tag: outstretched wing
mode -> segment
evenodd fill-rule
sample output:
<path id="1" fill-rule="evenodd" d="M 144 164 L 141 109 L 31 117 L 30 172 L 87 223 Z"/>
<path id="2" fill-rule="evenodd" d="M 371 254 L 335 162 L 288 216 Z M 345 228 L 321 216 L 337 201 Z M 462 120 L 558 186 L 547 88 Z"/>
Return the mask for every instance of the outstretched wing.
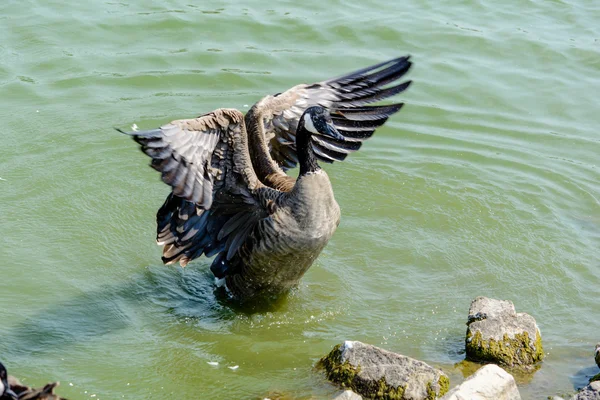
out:
<path id="1" fill-rule="evenodd" d="M 220 109 L 194 119 L 176 120 L 157 129 L 145 131 L 123 132 L 132 136 L 141 146 L 141 150 L 152 159 L 150 166 L 161 173 L 162 181 L 172 187 L 173 194 L 195 204 L 199 207 L 206 210 L 211 208 L 215 193 L 219 189 L 226 183 L 230 185 L 240 184 L 254 190 L 259 183 L 254 176 L 235 173 L 240 170 L 244 171 L 246 135 L 243 124 L 243 116 L 239 111 L 231 109 Z"/>
<path id="2" fill-rule="evenodd" d="M 37 389 L 32 389 L 28 388 L 28 390 L 19 393 L 19 400 L 39 400 L 41 399 L 46 400 L 61 400 L 61 398 L 53 392 L 59 386 L 59 382 L 47 383 L 43 388 Z"/>
<path id="3" fill-rule="evenodd" d="M 220 109 L 195 119 L 178 120 L 154 130 L 131 132 L 125 132 L 141 145 L 141 150 L 153 159 L 149 165 L 161 173 L 162 180 L 173 188 L 157 215 L 157 244 L 163 246 L 163 262 L 169 264 L 179 261 L 182 266 L 203 254 L 209 257 L 223 251 L 226 261 L 232 258 L 257 223 L 268 215 L 266 202 L 277 195 L 277 191 L 265 187 L 257 179 L 249 159 L 246 132 L 242 113 L 236 110 Z"/>
<path id="4" fill-rule="evenodd" d="M 372 136 L 376 128 L 384 124 L 391 115 L 400 110 L 404 103 L 379 106 L 366 105 L 396 95 L 409 87 L 411 81 L 391 85 L 403 76 L 410 68 L 412 64 L 408 57 L 400 57 L 365 68 L 340 77 L 309 85 L 302 84 L 274 96 L 267 96 L 255 105 L 251 111 L 255 115 L 261 115 L 265 134 L 269 145 L 272 158 L 284 169 L 296 167 L 298 161 L 295 144 L 295 135 L 299 119 L 306 108 L 315 105 L 320 105 L 331 110 L 331 114 L 337 129 L 347 138 L 344 142 L 335 139 L 313 136 L 313 148 L 318 158 L 325 162 L 342 161 L 349 153 L 359 149 L 363 141 Z"/>

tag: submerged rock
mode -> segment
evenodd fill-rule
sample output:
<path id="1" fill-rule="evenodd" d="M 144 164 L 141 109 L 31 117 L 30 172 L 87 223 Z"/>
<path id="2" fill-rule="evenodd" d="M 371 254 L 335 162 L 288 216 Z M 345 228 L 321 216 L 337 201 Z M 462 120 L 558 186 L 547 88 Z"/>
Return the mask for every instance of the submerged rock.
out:
<path id="1" fill-rule="evenodd" d="M 518 367 L 510 367 L 504 366 L 505 370 L 512 375 L 518 387 L 530 384 L 535 377 L 535 373 L 542 368 L 541 362 L 532 366 L 526 368 Z M 454 365 L 455 370 L 461 373 L 464 379 L 467 379 L 482 367 L 482 362 L 471 361 L 464 359 Z"/>
<path id="2" fill-rule="evenodd" d="M 271 391 L 267 394 L 253 399 L 256 400 L 318 400 L 323 399 L 320 397 L 318 398 L 313 395 L 307 396 L 309 397 L 304 396 L 298 397 L 298 395 L 293 393 L 276 391 Z"/>
<path id="3" fill-rule="evenodd" d="M 448 392 L 441 400 L 461 400 L 465 399 L 488 400 L 520 400 L 521 398 L 514 377 L 496 365 L 490 364 L 481 368 L 468 378 L 461 384 Z"/>
<path id="4" fill-rule="evenodd" d="M 583 388 L 576 394 L 569 400 L 600 400 L 600 381 L 595 381 Z"/>
<path id="5" fill-rule="evenodd" d="M 528 366 L 542 360 L 544 355 L 543 351 L 540 331 L 533 317 L 525 313 L 516 313 L 513 303 L 509 301 L 497 300 L 484 297 L 477 297 L 470 306 L 467 325 L 466 348 L 467 358 L 474 361 L 491 362 L 509 366 Z"/>
<path id="6" fill-rule="evenodd" d="M 350 390 L 345 390 L 334 397 L 332 400 L 362 400 L 362 397 L 359 395 Z"/>
<path id="7" fill-rule="evenodd" d="M 449 378 L 440 370 L 432 367 L 423 362 L 370 345 L 357 341 L 347 341 L 342 344 L 335 346 L 331 352 L 319 361 L 318 366 L 324 368 L 328 379 L 335 383 L 351 389 L 366 398 L 371 399 L 410 400 L 433 400 L 445 394 L 449 387 Z"/>

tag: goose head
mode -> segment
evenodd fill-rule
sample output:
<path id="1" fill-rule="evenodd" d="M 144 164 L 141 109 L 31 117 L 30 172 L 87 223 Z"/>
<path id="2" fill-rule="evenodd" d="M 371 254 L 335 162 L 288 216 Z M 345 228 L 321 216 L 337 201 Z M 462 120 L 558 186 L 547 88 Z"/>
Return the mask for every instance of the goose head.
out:
<path id="1" fill-rule="evenodd" d="M 19 397 L 10 389 L 10 387 L 8 383 L 8 376 L 7 371 L 3 364 L 1 362 L 0 365 L 0 398 L 7 398 L 15 399 L 15 400 Z"/>
<path id="2" fill-rule="evenodd" d="M 296 135 L 296 146 L 300 168 L 300 176 L 319 171 L 320 168 L 317 162 L 311 142 L 312 135 L 319 136 L 327 136 L 340 141 L 345 141 L 345 137 L 338 131 L 334 125 L 328 110 L 320 106 L 311 106 L 305 110 L 300 119 Z"/>
<path id="3" fill-rule="evenodd" d="M 332 119 L 328 110 L 320 106 L 311 106 L 304 111 L 299 123 L 299 130 L 305 129 L 310 134 L 328 136 L 341 141 L 345 141 L 345 137 L 341 135 L 334 125 Z"/>

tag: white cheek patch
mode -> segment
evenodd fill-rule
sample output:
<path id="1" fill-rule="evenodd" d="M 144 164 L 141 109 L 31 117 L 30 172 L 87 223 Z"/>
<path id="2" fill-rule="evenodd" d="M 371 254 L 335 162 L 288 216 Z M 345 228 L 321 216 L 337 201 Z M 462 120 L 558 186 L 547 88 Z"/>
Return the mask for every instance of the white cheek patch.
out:
<path id="1" fill-rule="evenodd" d="M 0 396 L 2 396 L 3 395 L 5 391 L 5 387 L 3 383 L 0 380 Z"/>
<path id="2" fill-rule="evenodd" d="M 311 115 L 305 114 L 304 117 L 304 125 L 306 129 L 310 132 L 314 134 L 318 134 L 318 132 L 314 126 L 313 122 L 310 116 Z"/>

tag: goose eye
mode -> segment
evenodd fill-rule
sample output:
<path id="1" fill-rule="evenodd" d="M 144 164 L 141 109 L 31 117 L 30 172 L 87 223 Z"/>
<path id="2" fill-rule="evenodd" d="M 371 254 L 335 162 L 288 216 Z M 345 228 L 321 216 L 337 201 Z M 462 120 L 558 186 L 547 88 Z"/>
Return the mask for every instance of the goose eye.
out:
<path id="1" fill-rule="evenodd" d="M 318 132 L 316 128 L 315 127 L 315 123 L 314 125 L 313 120 L 309 114 L 307 112 L 304 117 L 304 123 L 305 129 L 314 134 L 317 134 Z"/>

